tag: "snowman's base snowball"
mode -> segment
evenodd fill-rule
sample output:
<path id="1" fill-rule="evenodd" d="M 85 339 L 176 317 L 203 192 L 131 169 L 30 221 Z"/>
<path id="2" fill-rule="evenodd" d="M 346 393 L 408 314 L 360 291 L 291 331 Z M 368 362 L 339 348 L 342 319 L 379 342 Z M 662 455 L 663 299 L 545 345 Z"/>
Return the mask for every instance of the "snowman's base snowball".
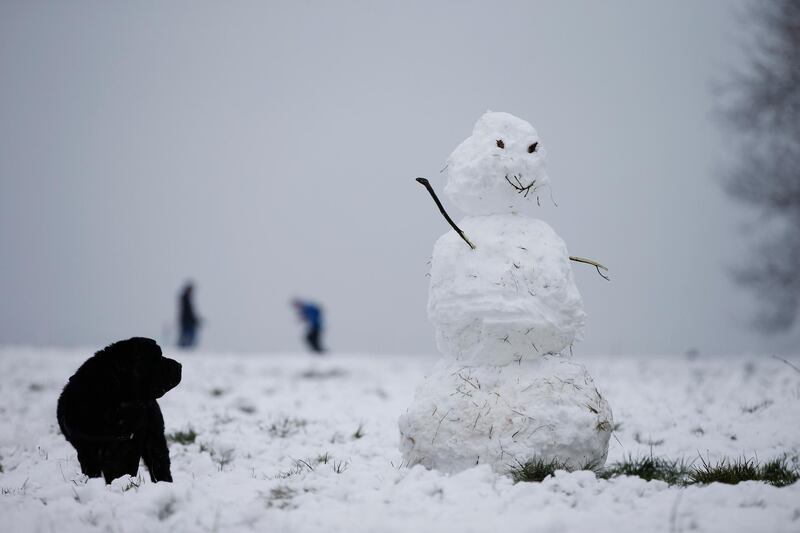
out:
<path id="1" fill-rule="evenodd" d="M 479 464 L 488 464 L 499 473 L 507 473 L 510 467 L 534 458 L 555 459 L 574 469 L 603 466 L 614 421 L 607 402 L 599 393 L 584 366 L 564 356 L 543 356 L 533 360 L 525 360 L 507 365 L 466 367 L 451 359 L 440 360 L 417 390 L 413 404 L 399 420 L 401 439 L 400 447 L 407 465 L 420 464 L 446 472 L 457 472 Z"/>

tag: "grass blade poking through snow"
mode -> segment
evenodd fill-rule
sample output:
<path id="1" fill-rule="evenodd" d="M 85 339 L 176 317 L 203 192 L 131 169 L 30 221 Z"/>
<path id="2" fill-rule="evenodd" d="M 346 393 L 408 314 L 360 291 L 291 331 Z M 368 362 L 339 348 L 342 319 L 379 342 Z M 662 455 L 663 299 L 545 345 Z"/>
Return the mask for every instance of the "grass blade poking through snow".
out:
<path id="1" fill-rule="evenodd" d="M 761 481 L 779 487 L 789 485 L 797 481 L 800 477 L 797 469 L 789 466 L 786 458 L 773 460 L 761 465 L 754 459 L 740 458 L 735 460 L 723 459 L 714 464 L 701 457 L 701 465 L 693 468 L 690 474 L 688 484 L 707 484 L 715 482 L 727 484 L 737 484 L 744 481 Z"/>
<path id="2" fill-rule="evenodd" d="M 509 473 L 515 483 L 522 482 L 540 482 L 558 470 L 570 470 L 565 463 L 555 459 L 547 460 L 540 458 L 533 458 L 523 462 L 517 461 L 517 464 L 509 466 Z"/>
<path id="3" fill-rule="evenodd" d="M 690 467 L 682 460 L 669 460 L 651 455 L 646 457 L 636 458 L 630 456 L 625 460 L 611 465 L 605 468 L 597 475 L 602 478 L 607 479 L 623 475 L 639 477 L 647 481 L 658 480 L 663 481 L 671 485 L 681 485 L 686 483 L 690 473 Z"/>
<path id="4" fill-rule="evenodd" d="M 166 435 L 167 442 L 172 442 L 184 445 L 188 445 L 194 443 L 197 437 L 197 434 L 193 428 L 189 427 L 187 430 L 183 430 L 174 432 Z"/>
<path id="5" fill-rule="evenodd" d="M 800 470 L 797 468 L 790 467 L 786 458 L 771 460 L 760 467 L 762 480 L 777 487 L 781 487 L 790 485 L 796 482 L 800 479 Z"/>
<path id="6" fill-rule="evenodd" d="M 700 466 L 688 464 L 683 460 L 671 460 L 652 456 L 638 458 L 630 457 L 621 462 L 612 464 L 600 471 L 598 477 L 608 479 L 619 476 L 636 476 L 647 481 L 660 480 L 672 485 L 684 486 L 715 483 L 735 484 L 745 481 L 760 481 L 779 487 L 790 485 L 800 479 L 800 469 L 790 465 L 788 458 L 775 459 L 760 465 L 756 459 L 741 458 L 732 460 L 725 457 L 714 464 L 700 456 Z"/>

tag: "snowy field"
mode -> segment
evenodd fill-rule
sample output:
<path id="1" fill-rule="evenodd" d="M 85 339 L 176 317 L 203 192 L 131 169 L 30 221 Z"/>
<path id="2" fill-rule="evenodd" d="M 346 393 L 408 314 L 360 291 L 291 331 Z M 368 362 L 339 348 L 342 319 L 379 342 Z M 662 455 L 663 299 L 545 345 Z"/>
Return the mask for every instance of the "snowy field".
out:
<path id="1" fill-rule="evenodd" d="M 82 476 L 73 448 L 60 435 L 55 416 L 56 399 L 68 378 L 89 354 L 85 352 L 8 348 L 0 350 L 0 532 L 162 531 L 281 531 L 348 532 L 591 531 L 595 532 L 716 531 L 800 532 L 800 482 L 782 489 L 755 482 L 683 488 L 627 477 L 601 481 L 589 472 L 561 473 L 540 483 L 516 483 L 483 465 L 453 476 L 401 465 L 396 418 L 411 404 L 414 387 L 436 358 L 332 354 L 320 360 L 304 354 L 233 355 L 164 351 L 183 363 L 183 383 L 160 400 L 168 433 L 193 430 L 197 439 L 191 444 L 169 443 L 174 483 L 152 484 L 143 466 L 138 477 L 117 479 L 112 485 Z M 583 361 L 613 408 L 616 426 L 608 461 L 648 454 L 677 458 L 757 456 L 761 461 L 800 451 L 800 372 L 771 357 L 712 359 L 587 357 Z"/>

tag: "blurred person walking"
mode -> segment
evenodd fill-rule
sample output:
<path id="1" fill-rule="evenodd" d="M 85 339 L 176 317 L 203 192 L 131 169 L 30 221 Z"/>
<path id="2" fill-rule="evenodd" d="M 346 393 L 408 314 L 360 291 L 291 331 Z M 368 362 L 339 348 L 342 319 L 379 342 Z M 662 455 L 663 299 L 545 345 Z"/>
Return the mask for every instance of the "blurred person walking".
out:
<path id="1" fill-rule="evenodd" d="M 298 314 L 300 319 L 307 325 L 307 331 L 305 336 L 305 340 L 310 350 L 315 353 L 320 354 L 325 351 L 321 345 L 321 337 L 323 326 L 323 313 L 321 307 L 316 303 L 295 298 L 291 301 Z"/>
<path id="2" fill-rule="evenodd" d="M 193 298 L 194 283 L 188 280 L 183 287 L 180 293 L 178 307 L 179 305 L 178 321 L 179 331 L 178 346 L 184 348 L 191 348 L 197 345 L 197 336 L 201 321 L 194 309 Z"/>

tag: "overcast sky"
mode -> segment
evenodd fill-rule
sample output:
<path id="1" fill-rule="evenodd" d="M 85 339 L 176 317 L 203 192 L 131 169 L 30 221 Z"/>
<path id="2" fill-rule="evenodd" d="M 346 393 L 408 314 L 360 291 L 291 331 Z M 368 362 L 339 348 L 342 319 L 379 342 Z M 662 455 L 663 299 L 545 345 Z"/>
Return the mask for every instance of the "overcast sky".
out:
<path id="1" fill-rule="evenodd" d="M 189 277 L 197 281 L 197 307 L 207 321 L 201 344 L 210 349 L 260 351 L 300 349 L 301 329 L 287 302 L 294 294 L 319 299 L 327 310 L 329 346 L 338 351 L 434 353 L 434 334 L 426 315 L 428 264 L 434 242 L 448 227 L 414 177 L 427 175 L 441 192 L 445 159 L 486 109 L 511 112 L 533 123 L 547 148 L 555 205 L 547 201 L 530 213 L 550 223 L 574 253 L 609 265 L 613 281 L 605 283 L 590 267 L 574 266 L 590 320 L 575 353 L 726 353 L 783 351 L 791 346 L 790 337 L 763 338 L 747 328 L 753 301 L 728 280 L 727 269 L 746 259 L 741 212 L 721 192 L 719 174 L 728 158 L 724 132 L 714 120 L 714 84 L 740 62 L 742 26 L 732 1 L 573 1 L 567 2 L 45 2 L 7 1 L 0 3 L 0 343 L 99 347 L 117 339 L 140 334 L 168 342 L 173 328 L 178 287 Z"/>

